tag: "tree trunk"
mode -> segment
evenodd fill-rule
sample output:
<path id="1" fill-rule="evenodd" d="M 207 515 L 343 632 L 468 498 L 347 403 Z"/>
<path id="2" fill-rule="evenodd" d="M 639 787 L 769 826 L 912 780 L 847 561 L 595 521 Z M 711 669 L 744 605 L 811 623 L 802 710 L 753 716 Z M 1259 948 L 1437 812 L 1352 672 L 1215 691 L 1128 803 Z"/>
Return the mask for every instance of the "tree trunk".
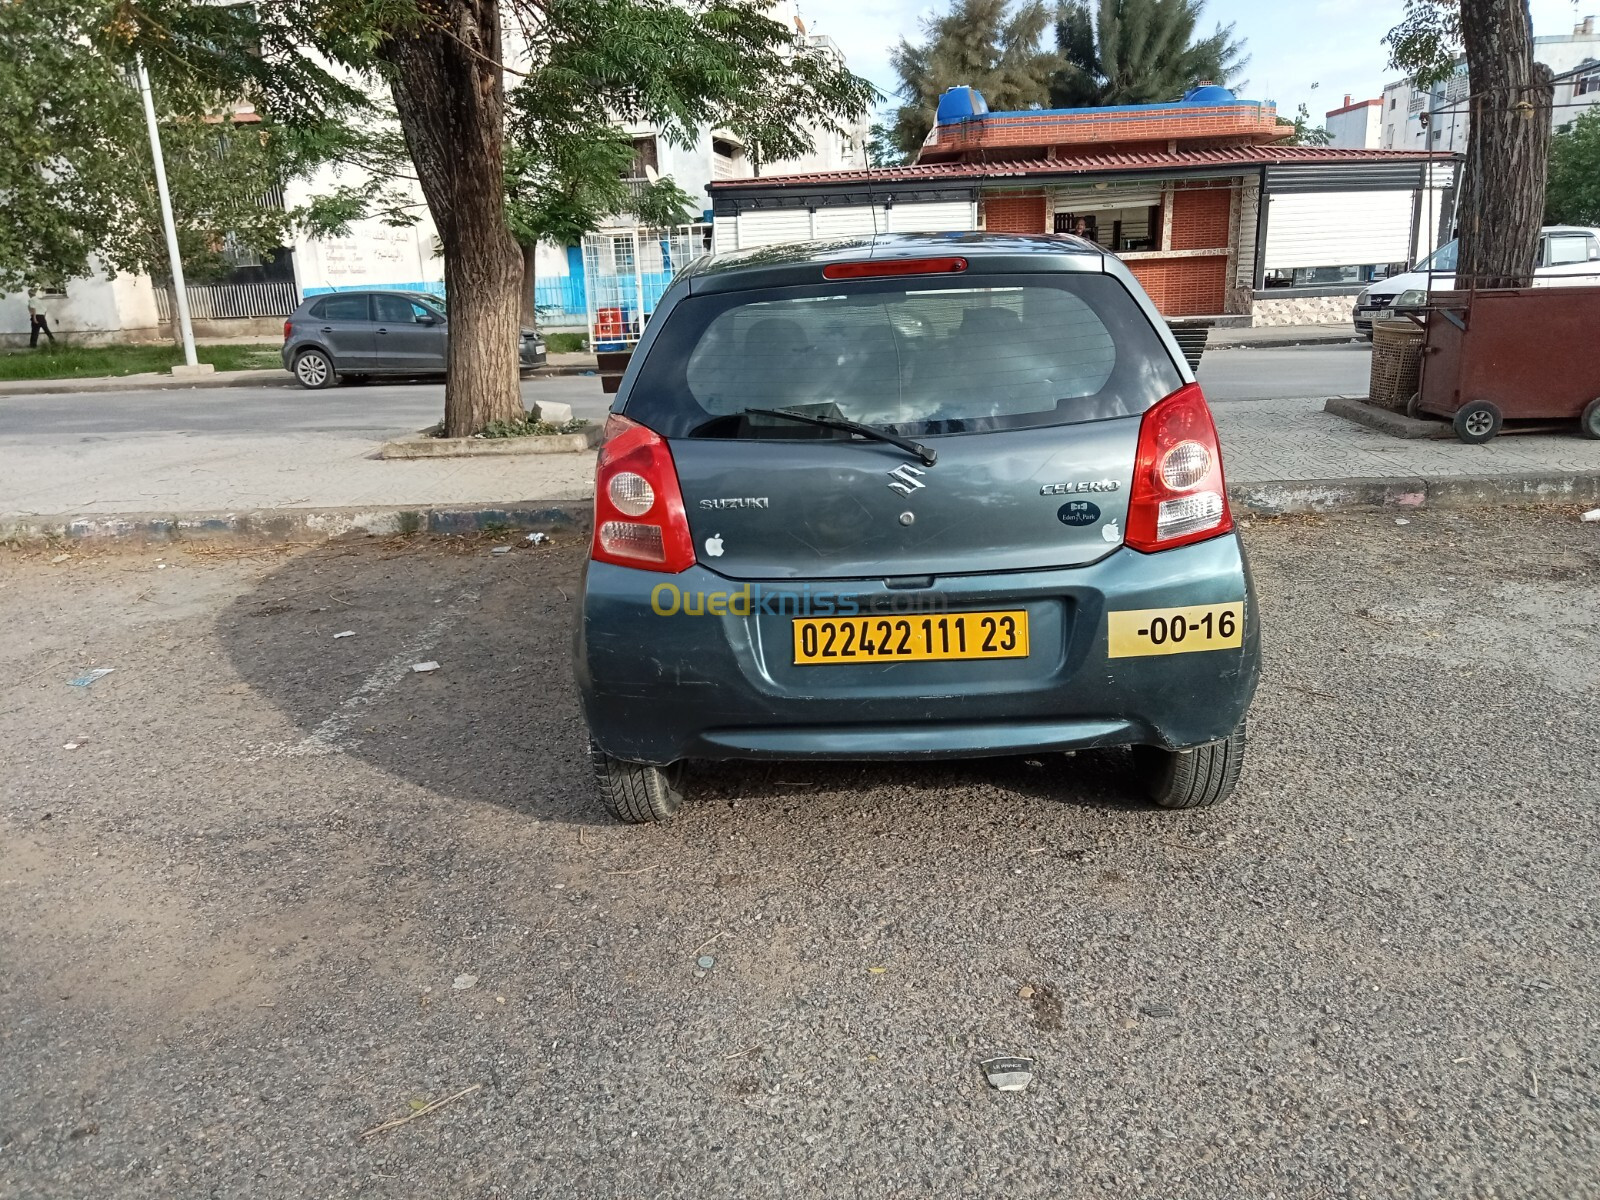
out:
<path id="1" fill-rule="evenodd" d="M 388 41 L 380 51 L 390 66 L 390 86 L 406 141 L 443 247 L 450 333 L 444 423 L 446 437 L 469 436 L 494 420 L 517 420 L 523 412 L 519 383 L 519 327 L 521 259 L 504 215 L 503 137 L 504 98 L 499 7 L 495 0 L 441 0 L 421 7 L 431 20 L 412 36 Z"/>
<path id="2" fill-rule="evenodd" d="M 1457 286 L 1487 288 L 1529 286 L 1533 277 L 1543 214 L 1553 97 L 1549 69 L 1533 61 L 1531 24 L 1527 0 L 1463 0 L 1461 7 L 1462 32 L 1471 90 L 1469 138 L 1457 211 L 1460 240 Z"/>
<path id="3" fill-rule="evenodd" d="M 520 248 L 522 260 L 521 279 L 521 322 L 524 327 L 531 328 L 536 327 L 537 321 L 536 291 L 536 245 L 521 244 Z"/>

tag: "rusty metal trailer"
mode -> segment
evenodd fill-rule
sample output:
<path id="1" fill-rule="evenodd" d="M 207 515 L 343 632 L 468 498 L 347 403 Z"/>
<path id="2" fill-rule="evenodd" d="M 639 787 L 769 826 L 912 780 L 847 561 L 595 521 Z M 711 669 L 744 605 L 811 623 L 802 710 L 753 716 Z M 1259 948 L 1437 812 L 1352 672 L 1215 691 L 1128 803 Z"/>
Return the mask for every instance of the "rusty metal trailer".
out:
<path id="1" fill-rule="evenodd" d="M 1584 435 L 1600 439 L 1600 286 L 1571 286 L 1436 292 L 1429 300 L 1419 390 L 1408 407 L 1413 415 L 1423 413 L 1449 419 L 1458 437 L 1469 443 L 1486 442 L 1500 432 L 1505 422 L 1576 422 Z"/>

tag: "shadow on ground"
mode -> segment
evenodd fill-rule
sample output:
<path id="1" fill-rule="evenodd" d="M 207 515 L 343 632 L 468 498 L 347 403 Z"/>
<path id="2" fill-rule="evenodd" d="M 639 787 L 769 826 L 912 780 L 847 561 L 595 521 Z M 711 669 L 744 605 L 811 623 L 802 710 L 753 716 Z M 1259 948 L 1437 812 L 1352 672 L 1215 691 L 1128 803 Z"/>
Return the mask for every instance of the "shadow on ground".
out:
<path id="1" fill-rule="evenodd" d="M 537 548 L 514 535 L 503 538 L 337 542 L 291 558 L 219 616 L 216 635 L 243 680 L 281 710 L 300 734 L 275 750 L 293 756 L 340 751 L 443 795 L 504 806 L 543 818 L 587 824 L 608 821 L 591 802 L 584 727 L 571 670 L 571 628 L 584 547 L 571 537 Z M 1097 753 L 909 764 L 695 764 L 688 777 L 692 803 L 788 803 L 803 795 L 889 791 L 909 797 L 996 786 L 1019 796 L 1113 808 L 1141 808 L 1125 752 Z M 434 673 L 412 672 L 413 663 L 439 662 Z"/>

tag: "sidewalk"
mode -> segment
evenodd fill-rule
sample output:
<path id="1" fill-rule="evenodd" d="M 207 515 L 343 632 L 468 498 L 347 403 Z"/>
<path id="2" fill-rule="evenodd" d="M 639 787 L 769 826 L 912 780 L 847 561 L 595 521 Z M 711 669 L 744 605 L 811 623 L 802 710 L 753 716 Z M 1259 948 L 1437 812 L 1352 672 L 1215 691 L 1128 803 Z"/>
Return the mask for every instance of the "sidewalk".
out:
<path id="1" fill-rule="evenodd" d="M 197 522 L 197 530 L 274 523 L 279 531 L 310 533 L 394 529 L 400 512 L 445 511 L 466 522 L 515 524 L 502 510 L 554 506 L 580 518 L 590 494 L 595 454 L 383 461 L 373 457 L 378 443 L 360 436 L 330 433 L 298 436 L 146 435 L 52 445 L 21 439 L 0 448 L 7 465 L 0 479 L 0 540 L 62 531 L 76 518 L 90 522 L 79 532 L 139 532 L 181 515 Z M 1214 404 L 1234 502 L 1241 512 L 1289 512 L 1377 504 L 1567 502 L 1589 505 L 1600 492 L 1600 442 L 1562 435 L 1506 435 L 1479 447 L 1451 441 L 1400 441 L 1323 412 L 1321 399 L 1219 402 Z"/>

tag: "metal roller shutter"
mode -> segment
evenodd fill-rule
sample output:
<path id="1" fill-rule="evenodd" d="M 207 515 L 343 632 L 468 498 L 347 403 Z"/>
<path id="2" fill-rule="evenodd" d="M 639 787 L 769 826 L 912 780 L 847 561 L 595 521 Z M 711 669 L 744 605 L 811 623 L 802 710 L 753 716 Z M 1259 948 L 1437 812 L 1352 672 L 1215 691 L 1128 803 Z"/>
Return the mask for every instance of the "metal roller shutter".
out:
<path id="1" fill-rule="evenodd" d="M 764 210 L 741 213 L 738 217 L 738 248 L 743 249 L 768 245 L 808 241 L 812 238 L 810 213 L 805 208 Z"/>
<path id="2" fill-rule="evenodd" d="M 1161 204 L 1162 188 L 1159 184 L 1140 185 L 1114 185 L 1098 187 L 1060 187 L 1051 190 L 1054 211 L 1086 211 L 1095 209 L 1148 207 Z"/>
<path id="3" fill-rule="evenodd" d="M 976 205 L 970 201 L 924 203 L 896 202 L 887 211 L 887 229 L 894 232 L 947 232 L 972 230 L 976 228 Z"/>
<path id="4" fill-rule="evenodd" d="M 869 237 L 888 228 L 885 210 L 880 206 L 850 206 L 846 207 L 820 207 L 815 214 L 815 238 L 822 239 L 855 236 Z"/>
<path id="5" fill-rule="evenodd" d="M 1414 207 L 1413 191 L 1385 191 L 1331 192 L 1269 195 L 1264 270 L 1404 262 L 1410 258 Z"/>

